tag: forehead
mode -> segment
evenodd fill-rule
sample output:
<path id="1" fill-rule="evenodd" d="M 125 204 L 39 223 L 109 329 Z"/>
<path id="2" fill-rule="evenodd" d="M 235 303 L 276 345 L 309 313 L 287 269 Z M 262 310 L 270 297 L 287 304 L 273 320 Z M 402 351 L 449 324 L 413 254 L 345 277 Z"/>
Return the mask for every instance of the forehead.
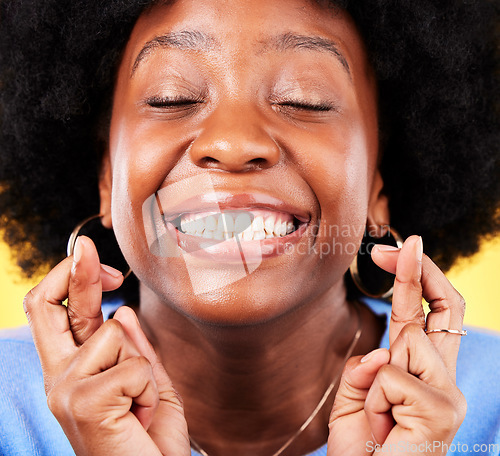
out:
<path id="1" fill-rule="evenodd" d="M 321 28 L 323 24 L 328 24 L 329 20 L 342 17 L 344 13 L 331 2 L 320 2 L 311 0 L 182 0 L 155 1 L 142 13 L 141 19 L 146 27 L 164 23 L 166 18 L 162 17 L 161 11 L 168 13 L 170 22 L 180 24 L 184 23 L 189 24 L 197 23 L 209 27 L 216 24 L 232 23 L 235 19 L 239 20 L 244 19 L 239 25 L 239 29 L 243 30 L 248 26 L 253 27 L 260 24 L 265 28 L 270 23 L 277 27 L 278 21 L 312 23 Z"/>
<path id="2" fill-rule="evenodd" d="M 365 74 L 370 73 L 365 53 L 364 44 L 353 21 L 347 13 L 339 8 L 321 5 L 317 1 L 301 0 L 176 0 L 154 5 L 141 15 L 135 26 L 128 43 L 125 55 L 122 63 L 131 70 L 136 63 L 137 58 L 147 43 L 168 33 L 194 33 L 205 42 L 205 48 L 225 54 L 259 54 L 266 50 L 282 51 L 290 47 L 281 45 L 288 40 L 282 38 L 289 36 L 309 37 L 334 43 L 342 60 L 345 56 L 357 67 L 365 70 Z"/>

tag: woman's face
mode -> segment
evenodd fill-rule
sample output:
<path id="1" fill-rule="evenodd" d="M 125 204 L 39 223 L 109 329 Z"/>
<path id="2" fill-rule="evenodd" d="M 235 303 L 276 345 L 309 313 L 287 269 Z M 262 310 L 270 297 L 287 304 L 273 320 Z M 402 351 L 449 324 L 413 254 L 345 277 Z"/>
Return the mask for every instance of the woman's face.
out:
<path id="1" fill-rule="evenodd" d="M 343 292 L 343 276 L 356 253 L 369 215 L 385 214 L 385 199 L 379 195 L 381 181 L 376 168 L 378 149 L 375 83 L 360 36 L 348 14 L 304 0 L 177 0 L 151 9 L 140 17 L 125 49 L 115 88 L 108 153 L 101 182 L 102 210 L 108 223 L 112 223 L 123 253 L 144 287 L 160 302 L 198 320 L 218 324 L 249 324 L 271 320 L 299 306 Z"/>

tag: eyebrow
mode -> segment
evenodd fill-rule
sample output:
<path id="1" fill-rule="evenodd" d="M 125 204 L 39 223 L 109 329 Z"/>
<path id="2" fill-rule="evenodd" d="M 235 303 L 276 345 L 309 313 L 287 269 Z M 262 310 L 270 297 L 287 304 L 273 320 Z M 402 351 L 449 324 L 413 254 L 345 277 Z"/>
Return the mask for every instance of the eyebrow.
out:
<path id="1" fill-rule="evenodd" d="M 137 56 L 133 65 L 131 74 L 131 78 L 141 62 L 154 50 L 158 48 L 167 48 L 185 50 L 211 50 L 220 46 L 215 38 L 200 31 L 194 30 L 186 30 L 178 32 L 173 32 L 156 37 L 146 43 Z M 304 49 L 313 51 L 326 52 L 332 55 L 339 61 L 346 71 L 350 78 L 352 77 L 350 68 L 347 60 L 333 40 L 317 36 L 312 36 L 290 33 L 287 33 L 272 37 L 261 42 L 263 51 L 271 49 L 279 51 Z"/>
<path id="2" fill-rule="evenodd" d="M 164 35 L 158 36 L 147 42 L 143 47 L 136 58 L 132 68 L 131 77 L 132 77 L 138 66 L 151 52 L 157 48 L 167 48 L 185 50 L 210 50 L 214 48 L 216 44 L 216 42 L 214 38 L 200 31 L 185 30 L 178 32 L 172 32 Z"/>
<path id="3" fill-rule="evenodd" d="M 286 33 L 272 38 L 264 42 L 264 49 L 270 47 L 279 51 L 289 50 L 287 49 L 298 50 L 302 49 L 322 52 L 326 52 L 334 56 L 342 65 L 347 72 L 350 78 L 352 77 L 350 67 L 347 60 L 340 50 L 336 42 L 329 39 L 317 36 L 312 36 L 290 33 Z"/>

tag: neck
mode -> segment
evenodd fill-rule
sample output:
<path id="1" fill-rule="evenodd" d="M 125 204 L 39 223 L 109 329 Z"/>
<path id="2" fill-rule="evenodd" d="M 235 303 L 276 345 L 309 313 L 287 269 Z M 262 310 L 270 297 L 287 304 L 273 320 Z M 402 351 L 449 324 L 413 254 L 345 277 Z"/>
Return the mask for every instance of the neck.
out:
<path id="1" fill-rule="evenodd" d="M 354 306 L 346 301 L 343 288 L 330 291 L 313 303 L 309 303 L 286 315 L 269 322 L 251 326 L 225 327 L 203 324 L 181 314 L 165 303 L 161 302 L 146 288 L 142 287 L 139 317 L 141 324 L 160 357 L 176 388 L 182 396 L 190 432 L 194 439 L 210 456 L 239 455 L 272 455 L 298 430 L 314 409 L 335 377 L 340 377 L 345 357 L 360 323 Z M 338 382 L 333 392 L 314 420 L 287 450 L 285 455 L 300 455 L 311 451 L 325 443 L 328 435 L 328 420 Z M 354 348 L 353 355 L 365 353 L 378 346 L 382 328 L 375 323 L 374 316 L 364 307 L 360 313 L 363 335 Z"/>

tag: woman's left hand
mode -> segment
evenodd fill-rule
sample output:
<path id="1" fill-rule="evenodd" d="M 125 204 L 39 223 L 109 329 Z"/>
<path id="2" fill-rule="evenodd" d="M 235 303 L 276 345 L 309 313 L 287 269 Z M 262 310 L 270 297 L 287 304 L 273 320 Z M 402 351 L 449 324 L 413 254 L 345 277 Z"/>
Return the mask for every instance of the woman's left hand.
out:
<path id="1" fill-rule="evenodd" d="M 445 454 L 465 416 L 466 402 L 455 381 L 456 363 L 460 342 L 460 335 L 441 333 L 426 334 L 424 329 L 462 329 L 465 304 L 463 299 L 436 265 L 426 256 L 422 254 L 422 242 L 419 236 L 410 236 L 401 249 L 374 248 L 372 255 L 374 261 L 385 270 L 396 274 L 389 332 L 390 350 L 378 349 L 363 357 L 353 357 L 346 364 L 330 419 L 330 433 L 328 443 L 328 456 L 343 455 L 364 455 L 374 453 L 376 445 L 383 445 L 384 453 L 397 455 L 421 453 L 437 455 Z M 431 310 L 426 319 L 422 305 L 422 297 L 428 302 Z"/>

